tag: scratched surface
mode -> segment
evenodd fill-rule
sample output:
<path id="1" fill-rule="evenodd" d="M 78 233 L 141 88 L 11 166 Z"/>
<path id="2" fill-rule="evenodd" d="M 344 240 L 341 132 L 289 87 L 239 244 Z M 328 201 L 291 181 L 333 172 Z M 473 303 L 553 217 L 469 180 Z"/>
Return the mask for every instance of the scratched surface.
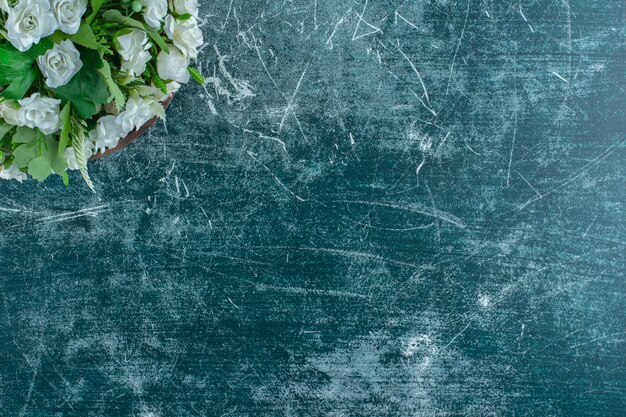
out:
<path id="1" fill-rule="evenodd" d="M 91 194 L 74 174 L 70 190 L 57 181 L 19 185 L 1 181 L 0 322 L 0 416 L 160 417 L 243 416 L 494 416 L 622 416 L 626 405 L 625 201 L 626 197 L 626 6 L 622 0 L 455 1 L 205 0 L 202 10 L 207 45 L 199 58 L 210 85 L 186 87 L 168 111 L 169 120 L 127 148 L 90 166 L 98 194 Z"/>

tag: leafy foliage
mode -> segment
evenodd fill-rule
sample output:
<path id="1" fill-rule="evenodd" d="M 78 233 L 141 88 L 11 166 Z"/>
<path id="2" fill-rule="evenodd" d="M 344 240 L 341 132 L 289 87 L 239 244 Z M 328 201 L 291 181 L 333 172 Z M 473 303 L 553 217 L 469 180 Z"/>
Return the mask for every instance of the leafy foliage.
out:
<path id="1" fill-rule="evenodd" d="M 62 100 L 62 104 L 66 104 L 70 102 L 78 115 L 84 119 L 88 119 L 98 113 L 102 104 L 106 103 L 109 96 L 109 91 L 106 83 L 95 69 L 98 68 L 89 68 L 86 64 L 72 79 L 69 83 L 61 87 L 56 90 L 57 97 Z"/>
<path id="2" fill-rule="evenodd" d="M 35 179 L 39 181 L 43 181 L 54 172 L 62 176 L 67 168 L 67 163 L 59 154 L 59 143 L 52 136 L 43 134 L 32 129 L 22 127 L 18 127 L 13 137 L 13 143 L 18 144 L 13 153 L 13 164 L 19 168 L 27 168 L 28 173 Z"/>
<path id="3" fill-rule="evenodd" d="M 0 94 L 0 96 L 9 99 L 21 99 L 26 93 L 38 76 L 38 71 L 33 66 L 35 59 L 34 54 L 30 53 L 25 54 L 8 44 L 0 45 L 0 86 L 7 86 Z"/>
<path id="4" fill-rule="evenodd" d="M 93 153 L 107 149 L 135 127 L 155 116 L 165 119 L 165 112 L 160 102 L 171 95 L 172 81 L 189 79 L 177 76 L 187 65 L 163 71 L 160 60 L 164 56 L 168 56 L 173 44 L 180 50 L 184 48 L 172 34 L 164 30 L 163 23 L 157 28 L 145 10 L 153 5 L 125 0 L 89 0 L 89 6 L 80 20 L 76 20 L 72 30 L 55 21 L 55 32 L 28 45 L 12 37 L 6 11 L 0 7 L 0 172 L 9 169 L 22 176 L 26 173 L 38 181 L 43 181 L 51 175 L 59 175 L 65 185 L 69 184 L 68 166 L 79 171 L 86 185 L 93 191 L 95 186 L 89 175 L 87 164 Z M 124 45 L 130 50 L 123 53 L 118 38 L 137 31 L 143 32 L 141 45 Z M 168 4 L 169 18 L 187 26 L 194 15 L 177 13 L 171 0 Z M 40 19 L 57 19 L 51 15 L 42 15 L 29 21 L 20 30 L 41 24 Z M 201 84 L 205 84 L 205 78 L 195 68 L 187 67 L 192 79 Z M 138 70 L 128 70 L 129 66 L 137 66 L 135 61 L 145 59 L 145 53 L 149 57 Z M 197 44 L 185 57 L 186 63 L 197 56 Z M 105 117 L 116 120 L 112 126 L 100 126 Z M 17 7 L 18 1 L 10 0 L 2 7 Z M 59 58 L 59 51 L 66 47 L 72 50 Z M 50 76 L 62 77 L 62 82 L 50 82 Z M 75 53 L 75 62 L 68 59 Z M 199 38 L 196 30 L 192 40 Z"/>

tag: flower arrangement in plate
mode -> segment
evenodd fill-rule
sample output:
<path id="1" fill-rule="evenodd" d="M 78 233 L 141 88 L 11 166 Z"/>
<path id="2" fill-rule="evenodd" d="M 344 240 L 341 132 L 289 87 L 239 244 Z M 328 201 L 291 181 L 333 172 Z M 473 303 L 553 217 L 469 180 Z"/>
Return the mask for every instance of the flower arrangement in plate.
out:
<path id="1" fill-rule="evenodd" d="M 181 85 L 192 79 L 204 85 L 203 76 L 190 65 L 196 58 L 204 39 L 198 24 L 198 0 L 0 0 L 0 178 L 22 181 L 30 176 L 40 182 L 53 174 L 59 175 L 67 186 L 69 179 L 67 170 L 79 170 L 89 188 L 94 189 L 87 167 L 87 161 L 93 156 L 116 147 L 120 139 L 139 129 L 156 116 L 165 119 L 163 104 Z"/>

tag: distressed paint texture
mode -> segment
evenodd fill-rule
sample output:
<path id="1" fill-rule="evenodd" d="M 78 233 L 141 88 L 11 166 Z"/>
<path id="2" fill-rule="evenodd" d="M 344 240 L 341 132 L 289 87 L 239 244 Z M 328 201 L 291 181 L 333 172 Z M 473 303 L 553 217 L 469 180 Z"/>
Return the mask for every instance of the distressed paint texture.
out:
<path id="1" fill-rule="evenodd" d="M 624 1 L 588 0 L 515 1 L 463 0 L 365 1 L 311 0 L 205 0 L 201 8 L 207 45 L 198 59 L 210 85 L 184 88 L 169 109 L 167 126 L 161 123 L 126 149 L 91 165 L 95 196 L 73 175 L 69 190 L 58 181 L 21 184 L 0 182 L 0 416 L 160 417 L 245 416 L 486 416 L 491 415 L 618 416 L 626 409 L 625 308 L 626 86 L 626 7 Z"/>

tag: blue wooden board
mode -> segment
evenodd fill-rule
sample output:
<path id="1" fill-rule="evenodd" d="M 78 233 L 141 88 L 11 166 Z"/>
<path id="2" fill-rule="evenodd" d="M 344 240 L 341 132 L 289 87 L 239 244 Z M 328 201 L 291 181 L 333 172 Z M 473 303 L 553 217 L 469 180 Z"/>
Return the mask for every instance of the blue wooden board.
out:
<path id="1" fill-rule="evenodd" d="M 168 110 L 168 120 L 128 147 L 89 166 L 98 194 L 91 194 L 74 172 L 69 189 L 54 179 L 41 184 L 0 182 L 0 416 L 40 417 L 363 416 L 621 416 L 626 410 L 625 218 L 626 188 L 626 2 L 614 0 L 493 1 L 489 0 L 204 0 L 201 8 L 206 45 L 198 60 L 209 81 L 206 90 L 192 84 L 184 88 Z"/>

